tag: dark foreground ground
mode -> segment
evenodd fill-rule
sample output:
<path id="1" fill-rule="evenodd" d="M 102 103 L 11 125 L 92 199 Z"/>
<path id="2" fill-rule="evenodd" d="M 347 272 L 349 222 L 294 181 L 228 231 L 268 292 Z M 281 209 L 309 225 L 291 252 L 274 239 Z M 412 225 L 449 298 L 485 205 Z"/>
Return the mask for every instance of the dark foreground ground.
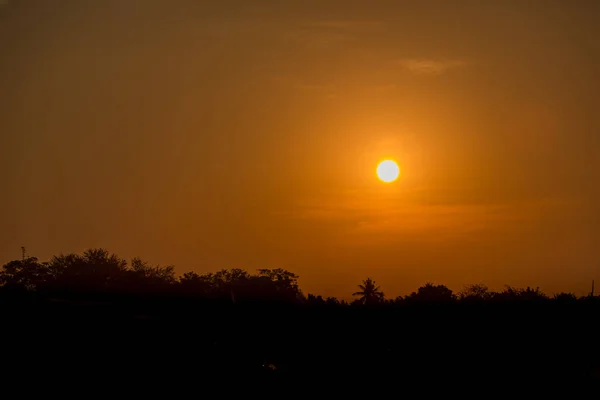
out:
<path id="1" fill-rule="evenodd" d="M 73 392 L 79 397 L 87 397 L 105 390 L 115 396 L 131 389 L 138 394 L 162 390 L 193 390 L 193 397 L 232 397 L 234 392 L 255 390 L 288 398 L 305 392 L 312 397 L 326 397 L 324 389 L 340 395 L 369 391 L 372 397 L 388 394 L 394 397 L 427 397 L 435 391 L 464 397 L 493 398 L 492 394 L 507 393 L 503 398 L 529 397 L 524 393 L 537 393 L 533 398 L 566 392 L 566 398 L 600 398 L 600 337 L 598 327 L 600 308 L 595 304 L 585 305 L 443 305 L 375 308 L 353 307 L 305 307 L 274 305 L 209 305 L 182 303 L 122 304 L 54 301 L 35 304 L 3 305 L 0 318 L 1 329 L 0 378 L 3 392 Z"/>

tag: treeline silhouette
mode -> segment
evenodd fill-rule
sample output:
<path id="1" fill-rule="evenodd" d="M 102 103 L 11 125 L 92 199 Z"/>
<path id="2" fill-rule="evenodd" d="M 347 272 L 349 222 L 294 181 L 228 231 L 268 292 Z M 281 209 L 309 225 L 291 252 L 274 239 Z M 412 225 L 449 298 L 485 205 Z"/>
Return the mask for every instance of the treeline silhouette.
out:
<path id="1" fill-rule="evenodd" d="M 350 378 L 384 386 L 424 384 L 490 388 L 533 387 L 538 391 L 567 386 L 571 392 L 590 390 L 600 383 L 599 334 L 600 301 L 592 295 L 579 297 L 567 292 L 549 296 L 537 289 L 508 287 L 497 293 L 480 284 L 468 285 L 456 294 L 446 286 L 427 283 L 408 295 L 389 299 L 371 277 L 360 282 L 351 302 L 301 292 L 296 274 L 282 269 L 261 269 L 253 274 L 238 268 L 203 274 L 188 272 L 176 277 L 173 266 L 154 266 L 136 257 L 129 262 L 103 249 L 90 249 L 80 254 L 58 255 L 43 263 L 33 256 L 5 263 L 0 272 L 0 304 L 4 363 L 1 370 L 8 382 L 17 382 L 23 369 L 45 370 L 44 379 L 59 379 L 66 370 L 81 384 L 129 384 L 136 382 L 156 383 L 152 376 L 176 379 L 207 380 L 216 377 L 255 377 L 257 382 L 296 384 L 309 382 L 348 388 Z M 110 365 L 110 379 L 105 381 L 106 365 Z"/>
<path id="2" fill-rule="evenodd" d="M 47 296 L 59 296 L 64 299 L 85 297 L 92 298 L 117 299 L 124 295 L 155 295 L 184 296 L 202 298 L 207 300 L 232 302 L 257 301 L 296 302 L 301 300 L 302 295 L 297 283 L 298 277 L 293 273 L 280 269 L 262 269 L 253 275 L 241 269 L 220 270 L 214 273 L 200 274 L 188 272 L 176 278 L 173 266 L 152 266 L 139 258 L 134 258 L 129 262 L 103 249 L 90 249 L 80 254 L 59 255 L 52 257 L 50 261 L 42 262 L 33 257 L 12 261 L 4 265 L 0 274 L 1 293 L 5 296 L 16 297 L 33 293 L 38 300 Z"/>
<path id="3" fill-rule="evenodd" d="M 388 299 L 373 279 L 368 278 L 358 285 L 360 290 L 352 294 L 358 298 L 352 302 L 341 301 L 334 297 L 323 298 L 319 295 L 309 294 L 305 297 L 298 284 L 298 275 L 282 269 L 259 269 L 255 275 L 241 269 L 225 269 L 212 273 L 199 274 L 195 272 L 187 272 L 177 278 L 173 266 L 154 266 L 136 257 L 129 262 L 103 248 L 86 250 L 81 254 L 55 255 L 49 261 L 41 262 L 35 257 L 29 257 L 4 263 L 0 272 L 0 293 L 3 300 L 28 295 L 38 300 L 58 296 L 62 299 L 105 296 L 104 298 L 121 295 L 161 295 L 184 296 L 220 302 L 242 303 L 255 301 L 313 305 L 344 306 L 376 306 L 433 303 L 460 303 L 467 304 L 509 302 L 551 302 L 563 304 L 595 301 L 596 297 L 588 296 L 578 297 L 571 293 L 560 293 L 548 296 L 537 288 L 518 288 L 507 286 L 500 292 L 490 291 L 485 284 L 467 285 L 456 294 L 446 286 L 427 283 L 409 295 Z"/>

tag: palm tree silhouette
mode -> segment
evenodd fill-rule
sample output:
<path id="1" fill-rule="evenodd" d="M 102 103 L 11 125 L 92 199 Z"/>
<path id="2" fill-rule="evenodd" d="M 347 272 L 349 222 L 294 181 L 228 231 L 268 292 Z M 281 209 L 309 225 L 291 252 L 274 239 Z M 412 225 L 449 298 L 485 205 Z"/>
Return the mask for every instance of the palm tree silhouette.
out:
<path id="1" fill-rule="evenodd" d="M 361 290 L 357 292 L 353 293 L 353 296 L 361 296 L 359 300 L 361 303 L 367 305 L 380 303 L 384 298 L 384 292 L 380 291 L 380 287 L 376 285 L 375 281 L 370 278 L 366 278 L 361 285 L 358 285 Z"/>

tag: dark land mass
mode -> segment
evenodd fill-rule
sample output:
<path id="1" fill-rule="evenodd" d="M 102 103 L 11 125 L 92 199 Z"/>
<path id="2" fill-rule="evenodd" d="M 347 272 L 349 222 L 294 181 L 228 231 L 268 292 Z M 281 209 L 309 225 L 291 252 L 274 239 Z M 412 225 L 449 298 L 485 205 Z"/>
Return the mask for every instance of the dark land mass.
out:
<path id="1" fill-rule="evenodd" d="M 383 295 L 371 296 L 370 279 L 362 283 L 358 301 L 349 304 L 300 293 L 292 278 L 288 271 L 263 272 L 269 279 L 247 275 L 224 290 L 208 290 L 201 279 L 196 286 L 182 284 L 183 278 L 150 285 L 151 273 L 126 290 L 113 282 L 92 287 L 82 274 L 63 280 L 44 277 L 46 283 L 18 280 L 13 266 L 4 266 L 3 285 L 0 289 L 1 378 L 4 392 L 71 392 L 80 397 L 90 397 L 105 390 L 115 396 L 179 390 L 193 390 L 197 397 L 227 397 L 238 391 L 274 394 L 285 398 L 307 393 L 313 397 L 335 397 L 367 391 L 371 396 L 387 394 L 397 397 L 430 397 L 436 392 L 466 397 L 491 398 L 502 393 L 505 399 L 564 393 L 567 398 L 595 398 L 600 387 L 599 299 L 591 296 L 580 298 L 565 294 L 551 298 L 536 290 L 507 288 L 503 293 L 489 293 L 479 287 L 456 296 L 443 286 L 429 284 L 407 297 L 387 301 Z M 325 395 L 325 387 L 336 395 Z"/>

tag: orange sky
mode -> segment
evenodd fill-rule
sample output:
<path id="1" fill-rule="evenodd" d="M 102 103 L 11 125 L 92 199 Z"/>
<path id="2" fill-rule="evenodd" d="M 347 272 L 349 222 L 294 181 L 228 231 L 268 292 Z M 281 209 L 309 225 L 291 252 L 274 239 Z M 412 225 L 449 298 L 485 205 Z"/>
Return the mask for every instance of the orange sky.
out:
<path id="1" fill-rule="evenodd" d="M 240 0 L 206 1 L 184 0 L 5 0 L 0 2 L 0 222 L 0 263 L 20 257 L 20 245 L 43 260 L 58 252 L 79 252 L 89 247 L 104 247 L 126 258 L 138 255 L 156 264 L 175 264 L 177 270 L 205 272 L 223 268 L 286 268 L 299 274 L 305 292 L 347 297 L 361 279 L 372 276 L 390 297 L 407 293 L 430 280 L 460 290 L 463 284 L 483 282 L 498 290 L 505 284 L 540 286 L 541 290 L 586 293 L 593 278 L 600 279 L 600 81 L 599 2 L 539 0 L 488 2 L 476 1 Z M 382 184 L 375 176 L 376 163 L 387 156 L 399 161 L 403 176 L 392 184 Z"/>

